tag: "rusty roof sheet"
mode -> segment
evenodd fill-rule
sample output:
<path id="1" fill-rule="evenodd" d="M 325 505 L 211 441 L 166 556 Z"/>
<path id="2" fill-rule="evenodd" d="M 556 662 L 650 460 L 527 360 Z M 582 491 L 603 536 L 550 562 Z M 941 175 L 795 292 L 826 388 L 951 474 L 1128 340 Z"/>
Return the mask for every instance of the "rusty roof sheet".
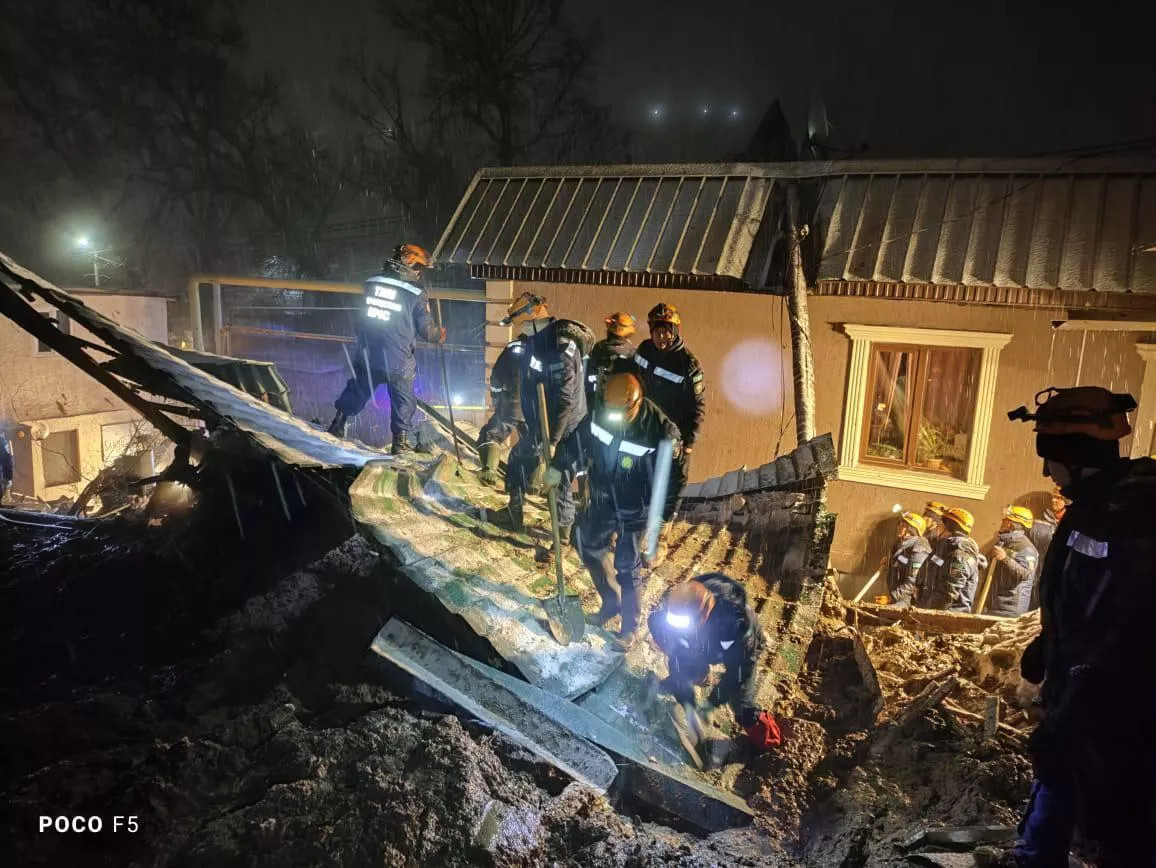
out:
<path id="1" fill-rule="evenodd" d="M 1156 292 L 1156 256 L 1140 250 L 1156 242 L 1156 162 L 1119 159 L 1063 159 L 851 161 L 816 163 L 652 165 L 480 169 L 434 251 L 439 261 L 470 266 L 477 277 L 641 285 L 781 290 L 785 271 L 786 188 L 796 186 L 810 228 L 808 276 L 813 280 L 894 282 L 1049 289 Z"/>
<path id="2" fill-rule="evenodd" d="M 438 261 L 484 268 L 529 269 L 570 272 L 612 272 L 627 275 L 678 275 L 741 280 L 774 183 L 774 176 L 748 164 L 709 165 L 572 167 L 479 170 L 434 252 Z"/>

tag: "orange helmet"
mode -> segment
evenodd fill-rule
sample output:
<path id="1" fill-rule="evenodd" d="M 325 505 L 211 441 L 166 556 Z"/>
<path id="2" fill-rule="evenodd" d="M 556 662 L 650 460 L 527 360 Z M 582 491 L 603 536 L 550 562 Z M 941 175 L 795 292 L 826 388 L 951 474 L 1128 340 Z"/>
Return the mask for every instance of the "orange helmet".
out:
<path id="1" fill-rule="evenodd" d="M 607 329 L 608 334 L 620 337 L 628 337 L 634 334 L 636 330 L 636 321 L 633 315 L 625 312 L 616 312 L 606 317 L 604 321 Z"/>
<path id="2" fill-rule="evenodd" d="M 604 381 L 602 393 L 602 409 L 607 422 L 618 425 L 631 422 L 638 416 L 643 398 L 643 386 L 638 376 L 628 371 L 609 375 Z"/>
<path id="3" fill-rule="evenodd" d="M 1126 414 L 1137 408 L 1136 400 L 1128 393 L 1113 393 L 1103 387 L 1087 386 L 1062 389 L 1050 387 L 1035 394 L 1036 412 L 1031 414 L 1024 405 L 1008 413 L 1010 419 L 1020 421 L 1035 421 L 1035 433 L 1049 436 L 1078 434 L 1104 441 L 1118 441 L 1132 432 Z"/>
<path id="4" fill-rule="evenodd" d="M 965 534 L 970 534 L 974 526 L 974 516 L 968 511 L 962 508 L 956 507 L 952 507 L 946 511 L 943 518 Z"/>
<path id="5" fill-rule="evenodd" d="M 540 318 L 547 315 L 545 297 L 537 295 L 527 291 L 522 293 L 511 302 L 507 310 L 507 316 L 500 321 L 504 325 L 516 324 Z"/>
<path id="6" fill-rule="evenodd" d="M 419 277 L 421 269 L 430 266 L 431 262 L 428 252 L 417 244 L 404 243 L 396 246 L 385 266 L 392 269 L 408 279 L 415 279 Z"/>
<path id="7" fill-rule="evenodd" d="M 666 608 L 666 622 L 677 629 L 687 629 L 703 625 L 707 620 L 715 604 L 715 597 L 704 584 L 694 579 L 674 586 L 667 599 Z"/>
<path id="8" fill-rule="evenodd" d="M 681 318 L 679 313 L 674 306 L 666 303 L 660 303 L 650 310 L 647 318 L 648 324 L 652 327 L 656 324 L 667 324 L 677 328 L 681 326 Z"/>

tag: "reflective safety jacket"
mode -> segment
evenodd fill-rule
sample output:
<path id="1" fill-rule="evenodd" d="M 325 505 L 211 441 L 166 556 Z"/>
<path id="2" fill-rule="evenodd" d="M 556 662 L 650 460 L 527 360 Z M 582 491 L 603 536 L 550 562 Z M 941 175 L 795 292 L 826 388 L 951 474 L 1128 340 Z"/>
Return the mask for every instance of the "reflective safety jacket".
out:
<path id="1" fill-rule="evenodd" d="M 1062 489 L 1072 501 L 1059 523 L 1040 576 L 1041 625 L 1045 677 L 1041 696 L 1056 726 L 1071 725 L 1080 733 L 1094 732 L 1098 741 L 1111 740 L 1122 730 L 1139 741 L 1120 740 L 1125 750 L 1144 744 L 1149 751 L 1156 720 L 1156 693 L 1149 688 L 1156 677 L 1156 644 L 1152 642 L 1151 613 L 1156 606 L 1156 496 L 1156 460 L 1145 458 L 1134 460 L 1124 459 Z"/>
<path id="2" fill-rule="evenodd" d="M 891 603 L 896 604 L 910 604 L 919 578 L 920 572 L 931 553 L 931 546 L 923 536 L 912 536 L 897 541 L 891 552 L 887 569 L 887 587 Z"/>
<path id="3" fill-rule="evenodd" d="M 617 518 L 633 530 L 645 527 L 656 474 L 658 446 L 662 440 L 670 440 L 675 456 L 679 447 L 678 428 L 648 399 L 644 399 L 636 419 L 623 429 L 612 429 L 599 423 L 596 413 L 591 413 L 560 445 L 553 463 L 558 469 L 588 469 L 592 509 L 614 510 Z M 683 485 L 677 462 L 673 461 L 662 515 L 664 521 L 673 516 L 678 497 Z"/>
<path id="4" fill-rule="evenodd" d="M 586 393 L 588 409 L 593 409 L 595 392 L 600 378 L 623 370 L 634 372 L 633 360 L 636 350 L 633 344 L 626 337 L 610 336 L 593 346 L 586 363 Z"/>
<path id="5" fill-rule="evenodd" d="M 705 413 L 705 387 L 701 365 L 679 337 L 670 349 L 661 352 L 651 339 L 643 340 L 634 357 L 644 383 L 645 393 L 678 427 L 682 435 L 684 447 L 694 447 Z"/>
<path id="6" fill-rule="evenodd" d="M 930 569 L 925 581 L 925 592 L 920 595 L 920 605 L 925 608 L 967 612 L 971 611 L 979 581 L 980 562 L 985 563 L 974 540 L 963 534 L 949 534 L 939 539 L 929 558 Z"/>
<path id="7" fill-rule="evenodd" d="M 1008 557 L 995 563 L 991 586 L 984 614 L 1013 617 L 1028 612 L 1038 564 L 1038 553 L 1025 532 L 1019 529 L 1010 532 L 1000 533 L 996 544 L 1007 552 Z"/>
<path id="8" fill-rule="evenodd" d="M 668 603 L 664 599 L 658 610 L 658 618 L 652 618 L 652 637 L 666 655 L 709 665 L 719 664 L 744 665 L 750 669 L 752 675 L 761 640 L 757 617 L 748 604 L 745 588 L 737 581 L 719 572 L 698 577 L 713 595 L 715 602 L 705 623 L 681 628 L 673 625 L 665 618 Z"/>
<path id="9" fill-rule="evenodd" d="M 521 355 L 521 373 L 520 400 L 531 442 L 539 443 L 541 439 L 538 405 L 538 384 L 543 383 L 545 388 L 551 447 L 555 447 L 576 428 L 586 415 L 585 391 L 583 387 L 584 368 L 581 347 L 568 333 L 565 321 L 547 318 L 531 324 L 521 339 L 525 348 Z"/>
<path id="10" fill-rule="evenodd" d="M 492 367 L 490 378 L 490 391 L 494 410 L 510 422 L 522 421 L 522 410 L 520 397 L 521 391 L 523 357 L 525 350 L 523 337 L 519 336 L 507 344 Z"/>
<path id="11" fill-rule="evenodd" d="M 422 288 L 390 273 L 369 278 L 363 285 L 363 315 L 358 330 L 357 355 L 367 354 L 371 369 L 387 371 L 391 376 L 412 377 L 416 375 L 415 345 L 419 339 L 431 342 L 438 340 L 439 331 L 430 314 L 427 297 Z M 354 365 L 365 364 L 361 358 L 353 358 Z"/>

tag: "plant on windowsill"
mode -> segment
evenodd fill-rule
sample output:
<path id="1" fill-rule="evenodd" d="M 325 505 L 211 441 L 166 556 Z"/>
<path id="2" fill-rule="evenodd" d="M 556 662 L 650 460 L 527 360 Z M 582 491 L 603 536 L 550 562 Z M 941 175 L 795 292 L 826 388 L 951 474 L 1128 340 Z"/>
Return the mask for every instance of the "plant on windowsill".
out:
<path id="1" fill-rule="evenodd" d="M 950 472 L 950 463 L 953 459 L 958 458 L 954 437 L 932 424 L 924 422 L 920 426 L 916 458 L 918 464 L 929 470 L 940 472 Z"/>

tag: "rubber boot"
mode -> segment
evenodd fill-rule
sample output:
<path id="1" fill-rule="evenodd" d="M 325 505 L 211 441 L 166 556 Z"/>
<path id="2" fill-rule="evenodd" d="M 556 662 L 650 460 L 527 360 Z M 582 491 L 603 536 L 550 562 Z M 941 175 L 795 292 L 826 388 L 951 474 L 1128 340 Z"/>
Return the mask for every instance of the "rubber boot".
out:
<path id="1" fill-rule="evenodd" d="M 327 433 L 340 438 L 346 439 L 348 435 L 348 417 L 343 411 L 338 411 L 327 429 Z"/>
<path id="2" fill-rule="evenodd" d="M 412 451 L 412 447 L 409 443 L 407 435 L 395 435 L 391 443 L 390 452 L 393 455 L 398 455 Z"/>
<path id="3" fill-rule="evenodd" d="M 500 481 L 498 469 L 500 460 L 501 445 L 497 443 L 484 443 L 479 446 L 479 455 L 482 468 L 479 475 L 479 480 L 482 484 L 493 487 L 497 486 Z"/>

